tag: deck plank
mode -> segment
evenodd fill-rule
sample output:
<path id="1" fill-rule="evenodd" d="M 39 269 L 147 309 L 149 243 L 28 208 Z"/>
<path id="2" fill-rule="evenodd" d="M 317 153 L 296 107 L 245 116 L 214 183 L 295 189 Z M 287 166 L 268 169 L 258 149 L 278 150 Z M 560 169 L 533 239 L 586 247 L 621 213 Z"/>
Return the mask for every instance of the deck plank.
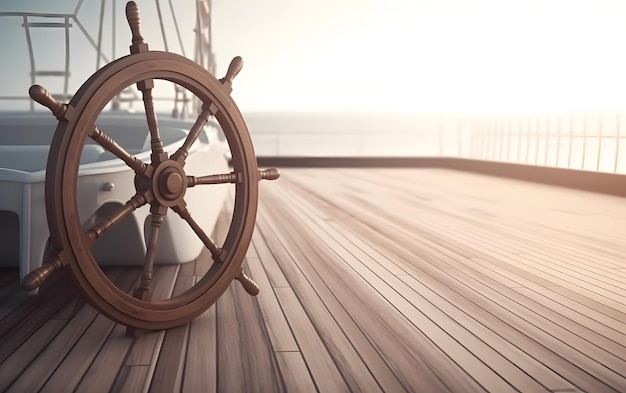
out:
<path id="1" fill-rule="evenodd" d="M 189 331 L 189 325 L 185 324 L 165 331 L 155 368 L 153 377 L 150 384 L 150 392 L 172 392 L 181 390 L 183 373 L 184 373 L 184 360 Z M 182 275 L 177 278 L 175 286 L 173 290 L 173 295 L 177 296 L 193 286 L 195 279 L 192 275 Z"/>
<path id="2" fill-rule="evenodd" d="M 157 331 L 155 332 L 146 332 L 134 338 L 126 356 L 122 367 L 116 377 L 113 389 L 115 391 L 128 389 L 129 391 L 142 392 L 147 391 L 151 382 L 163 340 L 165 331 Z M 179 265 L 163 265 L 155 267 L 153 279 L 153 289 L 152 293 L 155 299 L 163 299 L 168 297 L 172 294 L 180 267 Z"/>
<path id="3" fill-rule="evenodd" d="M 348 387 L 338 370 L 328 352 L 324 349 L 324 345 L 295 294 L 290 287 L 281 287 L 276 289 L 276 294 L 285 311 L 286 317 L 296 336 L 303 357 L 315 383 L 317 391 L 322 392 L 345 392 L 349 391 Z"/>
<path id="4" fill-rule="evenodd" d="M 282 272 L 276 261 L 276 257 L 268 247 L 266 241 L 260 231 L 256 230 L 253 235 L 252 242 L 263 265 L 273 288 L 285 287 L 289 287 L 289 283 Z"/>
<path id="5" fill-rule="evenodd" d="M 425 304 L 423 300 L 425 299 L 434 304 L 438 304 L 439 309 L 447 303 L 442 303 L 436 298 L 423 298 L 418 300 L 411 291 L 402 291 L 400 288 L 402 287 L 401 282 L 402 278 L 399 279 L 390 273 L 379 267 L 372 264 L 365 266 L 357 260 L 346 255 L 346 261 L 363 277 L 372 285 L 376 287 L 381 293 L 391 296 L 390 291 L 394 290 L 400 292 L 403 296 L 408 299 L 412 298 L 416 299 L 413 303 Z M 521 375 L 523 380 L 519 383 L 529 387 L 535 382 L 531 380 L 525 380 L 525 376 Z M 463 340 L 470 349 L 472 341 L 476 341 L 473 337 L 469 336 Z M 484 340 L 486 333 L 482 330 L 480 337 Z M 464 321 L 464 324 L 469 321 L 462 315 L 460 318 Z M 502 359 L 499 364 L 503 365 L 506 364 L 506 359 Z M 416 292 L 417 286 L 411 284 L 411 288 Z M 491 348 L 485 347 L 482 351 L 487 351 Z M 327 242 L 332 242 L 332 238 L 327 238 Z M 339 233 L 335 232 L 332 235 L 339 236 Z M 510 380 L 512 373 L 508 373 Z M 401 276 L 406 279 L 406 274 Z M 448 315 L 453 315 L 453 313 L 448 312 Z M 424 297 L 424 291 L 420 292 Z M 424 307 L 421 307 L 421 311 L 424 311 Z M 445 326 L 451 326 L 448 322 Z M 483 358 L 487 355 L 483 353 Z M 370 273 L 377 274 L 374 276 Z M 390 285 L 393 285 L 393 290 Z M 459 333 L 454 336 L 459 336 Z"/>
<path id="6" fill-rule="evenodd" d="M 342 253 L 346 262 L 350 261 L 350 266 L 363 276 L 370 277 L 369 283 L 372 284 L 372 276 L 368 274 L 367 269 L 373 268 L 376 269 L 376 267 L 370 266 L 363 270 L 364 266 L 359 261 L 352 258 L 348 254 Z M 518 385 L 525 386 L 529 388 L 535 383 L 533 380 L 529 379 L 527 375 L 523 373 L 517 373 L 517 367 L 510 365 L 514 368 L 509 368 L 508 379 L 513 380 L 516 372 L 520 380 L 517 383 Z M 324 242 L 327 244 L 331 244 L 335 243 L 337 246 L 332 248 L 337 252 L 342 252 L 338 247 L 342 247 L 343 243 L 335 242 L 335 240 L 340 238 L 340 233 L 334 232 L 332 234 L 325 234 L 322 230 L 322 232 L 314 230 L 315 234 L 324 237 Z M 466 335 L 460 334 L 457 330 L 457 334 L 452 336 L 459 337 L 465 344 L 465 346 L 471 349 L 472 343 L 477 344 L 476 338 L 473 336 L 465 334 Z M 307 216 L 301 216 L 303 222 L 315 222 L 317 221 L 318 225 L 323 226 L 323 222 L 320 220 L 316 220 L 316 216 L 315 212 L 311 212 L 311 214 Z M 488 356 L 489 351 L 491 348 L 485 346 L 484 345 L 480 351 L 483 358 Z M 376 288 L 386 295 L 391 296 L 389 292 L 390 288 L 384 288 L 385 284 L 381 287 L 380 284 Z M 502 359 L 499 361 L 493 361 L 492 364 L 496 364 L 500 367 L 508 365 L 506 359 Z M 398 281 L 390 272 L 382 272 L 378 269 L 378 273 L 382 275 L 386 273 L 388 279 L 394 279 Z M 437 319 L 437 312 L 432 311 L 427 314 Z M 453 330 L 457 325 L 453 323 L 447 323 L 442 326 L 451 326 Z M 302 210 L 310 212 L 312 207 L 309 206 Z M 421 298 L 421 301 L 416 301 L 412 303 L 426 304 Z M 489 387 L 492 390 L 499 387 L 496 384 Z M 457 386 L 452 390 L 456 391 L 460 391 L 461 387 Z M 424 306 L 422 306 L 420 311 L 424 312 Z M 402 295 L 407 297 L 407 292 Z M 482 373 L 487 377 L 488 373 Z M 414 317 L 408 316 L 410 320 Z M 397 281 L 394 287 L 397 288 Z M 430 358 L 434 357 L 434 355 L 428 357 Z M 479 343 L 478 347 L 482 346 Z M 439 325 L 443 325 L 440 322 Z M 500 385 L 500 391 L 502 388 Z M 497 380 L 497 378 L 493 380 Z"/>
<path id="7" fill-rule="evenodd" d="M 454 245 L 455 244 L 450 244 L 452 245 L 447 246 L 451 249 L 456 251 Z M 336 195 L 333 195 L 333 200 L 336 201 Z M 361 216 L 365 213 L 361 212 L 360 213 L 359 217 L 363 217 Z M 369 237 L 373 236 L 372 232 L 371 234 L 370 232 Z M 346 206 L 341 206 L 344 208 L 346 208 Z M 369 224 L 372 225 L 371 221 Z M 326 190 L 328 191 L 327 187 Z M 318 185 L 317 185 L 318 187 L 320 186 Z M 311 189 L 308 190 L 311 191 Z M 391 237 L 391 232 L 390 235 Z M 396 240 L 398 239 L 393 239 Z M 528 278 L 527 276 L 526 278 Z M 540 279 L 539 281 L 541 281 Z M 620 381 L 619 383 L 621 383 Z M 300 177 L 299 178 L 300 180 Z"/>
<path id="8" fill-rule="evenodd" d="M 84 332 L 97 316 L 96 310 L 88 306 L 81 309 L 71 321 L 66 325 L 34 360 L 25 371 L 9 388 L 6 392 L 26 392 L 39 391 L 54 371 L 74 345 L 80 338 Z"/>
<path id="9" fill-rule="evenodd" d="M 311 375 L 299 351 L 282 351 L 277 353 L 278 364 L 281 371 L 287 392 L 301 392 L 303 393 L 316 392 L 316 388 Z"/>
<path id="10" fill-rule="evenodd" d="M 323 293 L 326 287 L 333 289 L 323 297 L 325 305 L 332 311 L 333 317 L 337 318 L 347 312 L 345 317 L 338 321 L 357 350 L 361 354 L 383 391 L 394 391 L 415 386 L 418 382 L 430 389 L 440 391 L 450 389 L 454 391 L 462 391 L 473 385 L 474 381 L 447 377 L 450 365 L 436 360 L 439 356 L 436 351 L 423 356 L 419 352 L 427 352 L 430 344 L 415 330 L 398 318 L 399 314 L 383 312 L 386 308 L 379 295 L 358 279 L 354 272 L 361 275 L 362 271 L 356 270 L 354 265 L 344 267 L 344 261 L 336 257 L 350 257 L 341 252 L 336 243 L 336 247 L 328 248 L 339 236 L 332 238 L 325 236 L 311 224 L 324 222 L 316 219 L 317 213 L 310 206 L 302 211 L 290 210 L 289 215 L 301 218 L 294 221 L 307 226 L 287 233 L 308 233 L 302 239 L 303 254 L 298 260 L 303 261 L 315 254 L 321 255 L 308 266 L 309 271 L 305 274 L 319 293 Z M 369 339 L 377 336 L 376 353 L 371 353 L 372 349 L 360 336 Z M 422 357 L 429 357 L 428 371 L 420 372 L 420 366 L 425 367 Z M 388 374 L 387 366 L 396 371 L 393 378 Z M 422 346 L 407 346 L 406 342 L 416 343 L 423 342 Z M 372 319 L 371 314 L 380 313 L 378 318 Z M 395 380 L 401 382 L 404 386 L 396 386 Z M 300 215 L 305 211 L 310 212 L 309 216 Z M 389 337 L 388 342 L 379 337 Z M 335 304 L 339 298 L 342 305 Z M 324 237 L 316 241 L 317 236 Z"/>
<path id="11" fill-rule="evenodd" d="M 18 308 L 9 314 L 0 321 L 0 364 L 14 351 L 18 349 L 38 328 L 51 318 L 69 302 L 73 299 L 79 296 L 77 290 L 71 283 L 68 278 L 62 274 L 51 277 L 40 290 L 39 294 L 28 299 Z"/>
<path id="12" fill-rule="evenodd" d="M 189 343 L 186 354 L 185 365 L 185 371 L 183 382 L 182 391 L 190 393 L 199 392 L 213 393 L 217 392 L 217 342 L 216 307 L 214 304 L 211 308 L 192 321 L 190 322 Z"/>
<path id="13" fill-rule="evenodd" d="M 74 390 L 78 386 L 90 365 L 98 355 L 98 353 L 115 327 L 115 323 L 107 318 L 103 315 L 98 315 L 90 325 L 80 339 L 59 365 L 44 386 L 41 391 L 54 393 L 64 390 Z M 137 271 L 133 274 L 120 274 L 120 276 L 115 282 L 120 289 L 128 293 L 139 275 Z"/>
<path id="14" fill-rule="evenodd" d="M 298 351 L 297 345 L 278 301 L 272 287 L 259 258 L 249 257 L 245 261 L 250 271 L 250 277 L 256 282 L 259 287 L 260 291 L 263 295 L 258 298 L 259 305 L 267 328 L 271 345 L 275 352 L 283 352 Z"/>
<path id="15" fill-rule="evenodd" d="M 397 390 L 402 387 L 396 378 L 380 356 L 367 340 L 366 336 L 359 329 L 345 309 L 351 305 L 341 305 L 330 290 L 325 285 L 322 278 L 314 271 L 313 264 L 323 263 L 321 257 L 303 247 L 303 242 L 293 243 L 298 240 L 282 238 L 282 242 L 291 240 L 289 252 L 297 262 L 299 269 L 291 269 L 284 267 L 286 275 L 299 298 L 319 299 L 328 311 L 320 307 L 305 306 L 306 311 L 311 314 L 314 321 L 328 321 L 324 323 L 317 322 L 315 325 L 325 345 L 333 349 L 330 353 L 347 383 L 353 390 L 364 391 L 378 391 L 385 388 L 385 381 Z M 373 367 L 378 376 L 372 374 L 361 357 L 369 358 L 377 367 Z M 308 277 L 308 281 L 304 277 Z"/>
<path id="16" fill-rule="evenodd" d="M 96 310 L 82 301 L 74 302 L 70 301 L 65 308 L 62 307 L 60 312 L 64 317 L 58 319 L 52 318 L 49 320 L 65 321 L 68 315 L 66 308 L 76 311 L 69 321 L 63 325 L 63 328 L 48 342 L 42 342 L 38 343 L 41 350 L 25 370 L 14 380 L 6 391 L 11 392 L 38 391 L 42 388 L 51 376 L 53 376 L 59 366 L 64 362 L 68 355 L 79 341 L 92 323 L 98 316 Z M 117 270 L 109 277 L 114 281 L 121 275 L 121 270 Z M 23 351 L 21 347 L 16 353 Z M 80 303 L 83 307 L 76 307 Z M 79 372 L 78 377 L 83 376 Z M 73 374 L 61 374 L 67 376 Z"/>
<path id="17" fill-rule="evenodd" d="M 615 309 L 616 313 L 623 314 L 624 306 L 615 301 L 620 295 L 615 294 L 605 290 L 604 287 L 591 286 L 587 285 L 585 281 L 574 278 L 571 280 L 564 280 L 562 275 L 559 277 L 546 272 L 549 267 L 541 267 L 537 264 L 529 263 L 519 256 L 492 245 L 492 242 L 486 243 L 482 240 L 485 238 L 493 238 L 495 234 L 479 237 L 473 234 L 475 230 L 467 230 L 459 228 L 458 221 L 455 226 L 447 225 L 444 227 L 449 230 L 453 230 L 449 237 L 455 239 L 453 243 L 448 245 L 447 248 L 457 251 L 467 249 L 467 252 L 486 252 L 491 256 L 498 258 L 505 256 L 509 259 L 514 259 L 516 264 L 515 270 L 521 268 L 525 270 L 525 274 L 533 274 L 532 278 L 539 284 L 546 286 L 550 286 L 550 282 L 555 286 L 575 287 L 587 291 L 597 301 L 602 302 Z M 442 224 L 431 222 L 429 228 L 431 231 L 438 226 L 443 226 Z M 476 239 L 480 240 L 482 244 L 479 243 L 480 248 L 477 248 L 475 244 Z M 416 226 L 412 226 L 411 229 L 415 230 Z M 610 298 L 603 296 L 607 294 Z M 401 221 L 400 217 L 395 218 Z M 425 220 L 421 216 L 420 220 Z M 464 240 L 467 238 L 472 240 Z"/>
<path id="18" fill-rule="evenodd" d="M 15 310 L 30 297 L 19 285 L 19 269 L 15 268 L 0 268 L 0 321 L 6 317 L 9 314 Z"/>
<path id="19" fill-rule="evenodd" d="M 579 191 L 439 169 L 285 169 L 277 182 L 262 182 L 256 228 L 243 267 L 262 289 L 258 297 L 250 297 L 235 281 L 212 307 L 188 324 L 162 332 L 149 332 L 137 338 L 125 337 L 125 328 L 105 319 L 87 305 L 64 275 L 53 275 L 36 296 L 25 296 L 10 274 L 0 276 L 0 391 L 144 392 L 149 391 L 323 391 L 553 391 L 626 392 L 626 243 L 622 234 L 626 221 L 626 199 Z M 205 249 L 195 261 L 181 266 L 158 266 L 154 281 L 157 298 L 182 291 L 203 276 L 213 262 Z M 229 224 L 232 201 L 224 209 L 212 236 L 220 245 Z"/>
<path id="20" fill-rule="evenodd" d="M 600 348 L 595 348 L 576 337 L 542 319 L 537 315 L 527 311 L 517 303 L 502 298 L 493 290 L 477 280 L 459 272 L 457 278 L 467 286 L 478 290 L 487 298 L 500 300 L 505 308 L 514 310 L 508 320 L 511 325 L 518 326 L 530 337 L 545 348 L 563 355 L 564 360 L 575 363 L 585 371 L 583 378 L 580 383 L 595 387 L 591 390 L 596 391 L 607 390 L 605 386 L 595 386 L 593 380 L 598 380 L 610 388 L 619 391 L 621 386 L 626 386 L 625 374 L 619 374 L 612 370 L 608 369 L 603 361 L 610 361 L 615 358 Z M 573 338 L 577 344 L 582 344 L 583 348 L 576 347 L 575 344 L 570 344 L 567 340 Z M 566 335 L 566 337 L 559 336 L 562 334 Z"/>
<path id="21" fill-rule="evenodd" d="M 133 338 L 126 336 L 126 327 L 118 324 L 114 328 L 101 349 L 96 358 L 90 365 L 76 389 L 77 393 L 105 392 L 114 391 L 113 386 L 122 366 L 133 341 Z"/>
<path id="22" fill-rule="evenodd" d="M 552 297 L 541 292 L 537 292 L 527 288 L 519 287 L 514 290 L 527 298 L 531 299 L 534 303 L 548 309 L 542 310 L 544 314 L 549 315 L 553 313 L 560 314 L 572 321 L 574 326 L 578 325 L 598 334 L 610 341 L 597 342 L 596 345 L 605 348 L 614 354 L 620 356 L 626 352 L 626 347 L 623 345 L 626 344 L 626 330 L 616 330 L 611 328 L 586 314 L 585 312 L 578 312 L 565 304 L 555 301 Z"/>
<path id="23" fill-rule="evenodd" d="M 254 298 L 250 297 L 238 284 L 234 282 L 217 302 L 217 345 L 218 354 L 217 359 L 218 369 L 217 378 L 219 391 L 256 392 L 278 392 L 283 391 L 283 384 L 279 373 L 275 356 L 268 342 L 268 338 L 262 322 L 262 317 Z"/>
<path id="24" fill-rule="evenodd" d="M 42 325 L 32 336 L 21 345 L 19 350 L 12 353 L 0 366 L 0 391 L 6 391 L 10 385 L 19 375 L 19 370 L 27 370 L 28 365 L 35 359 L 47 344 L 62 330 L 67 321 L 59 320 L 49 320 Z M 15 369 L 17 372 L 10 372 Z"/>
<path id="25" fill-rule="evenodd" d="M 149 365 L 138 366 L 137 364 L 133 366 L 123 366 L 120 370 L 118 375 L 111 390 L 112 392 L 129 393 L 135 393 L 141 391 L 143 391 L 147 380 L 148 382 L 151 371 Z"/>

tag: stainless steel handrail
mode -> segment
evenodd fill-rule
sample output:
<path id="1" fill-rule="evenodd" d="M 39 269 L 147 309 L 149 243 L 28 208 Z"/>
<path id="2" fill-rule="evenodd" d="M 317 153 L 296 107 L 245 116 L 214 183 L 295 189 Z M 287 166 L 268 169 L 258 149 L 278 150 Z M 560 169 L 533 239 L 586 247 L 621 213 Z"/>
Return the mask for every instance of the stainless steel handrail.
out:
<path id="1" fill-rule="evenodd" d="M 549 116 L 539 115 L 518 120 L 518 125 L 515 130 L 510 125 L 507 130 L 494 131 L 494 119 L 487 125 L 474 126 L 472 132 L 473 144 L 492 145 L 501 137 L 510 146 L 515 143 L 518 155 L 513 159 L 508 148 L 506 156 L 502 157 L 502 151 L 483 150 L 479 152 L 474 151 L 471 158 L 535 165 L 612 173 L 626 173 L 626 163 L 620 162 L 620 146 L 626 138 L 621 131 L 622 112 L 612 114 L 600 113 L 590 113 L 577 115 L 554 115 L 551 122 Z M 611 133 L 606 131 L 606 121 L 612 118 L 615 124 Z M 523 149 L 526 157 L 520 157 Z M 567 130 L 567 135 L 562 131 Z"/>
<path id="2" fill-rule="evenodd" d="M 385 130 L 361 132 L 351 131 L 347 132 L 332 128 L 332 123 L 326 130 L 300 132 L 295 123 L 291 130 L 282 130 L 256 127 L 254 123 L 248 123 L 257 155 L 284 156 L 383 156 L 387 155 L 414 156 L 440 156 L 466 158 L 482 160 L 613 173 L 626 173 L 626 162 L 620 162 L 620 144 L 625 143 L 626 137 L 621 131 L 621 113 L 582 114 L 507 116 L 484 118 L 459 117 L 454 121 L 445 123 L 441 120 L 437 128 L 420 129 L 419 124 L 412 130 Z M 611 133 L 606 131 L 606 121 L 611 116 L 615 124 Z M 389 141 L 377 147 L 383 137 Z M 598 117 L 594 122 L 592 116 Z"/>
<path id="3" fill-rule="evenodd" d="M 12 18 L 21 20 L 26 36 L 26 44 L 30 65 L 30 85 L 37 83 L 36 77 L 63 77 L 62 93 L 53 95 L 57 98 L 67 102 L 71 97 L 70 91 L 74 90 L 79 86 L 70 86 L 70 28 L 77 26 L 82 35 L 95 51 L 96 61 L 95 71 L 112 59 L 117 57 L 115 46 L 116 40 L 116 1 L 106 0 L 100 0 L 98 20 L 97 35 L 95 39 L 85 28 L 78 15 L 85 0 L 76 0 L 76 5 L 72 12 L 58 12 L 0 11 L 0 20 L 6 20 Z M 64 61 L 63 70 L 43 71 L 36 66 L 31 32 L 32 28 L 63 28 L 65 35 L 64 39 L 65 49 L 62 56 Z M 213 73 L 215 72 L 215 62 L 211 39 L 211 14 L 212 4 L 211 0 L 196 0 L 196 12 L 194 60 Z M 166 98 L 174 104 L 172 114 L 176 117 L 181 117 L 188 112 L 187 106 L 190 101 L 186 96 L 186 92 L 179 90 L 175 85 L 173 98 Z M 105 55 L 103 45 L 103 27 L 105 23 L 104 15 L 107 1 L 111 3 L 111 50 L 110 57 Z M 186 57 L 185 50 L 172 0 L 168 0 L 171 17 L 174 25 L 180 52 Z M 22 97 L 15 94 L 0 94 L 0 101 L 19 101 L 26 100 L 31 111 L 35 109 L 34 103 L 26 95 Z M 155 5 L 157 9 L 159 24 L 165 49 L 169 51 L 163 17 L 160 6 L 159 0 L 156 0 Z M 118 96 L 115 100 L 118 107 L 122 103 L 140 100 L 139 95 L 134 91 L 129 91 L 126 98 Z M 179 102 L 183 108 L 179 109 Z M 200 107 L 196 101 L 195 106 Z M 45 18 L 45 22 L 40 21 Z"/>

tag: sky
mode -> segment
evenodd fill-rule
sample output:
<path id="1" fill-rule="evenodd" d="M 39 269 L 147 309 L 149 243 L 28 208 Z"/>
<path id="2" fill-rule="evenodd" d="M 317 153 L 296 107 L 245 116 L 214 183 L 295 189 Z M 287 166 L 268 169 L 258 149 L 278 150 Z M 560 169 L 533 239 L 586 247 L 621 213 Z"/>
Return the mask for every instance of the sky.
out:
<path id="1" fill-rule="evenodd" d="M 270 0 L 263 3 L 251 0 L 214 1 L 216 52 L 221 63 L 236 52 L 248 59 L 246 73 L 241 82 L 247 90 L 241 97 L 242 104 L 263 107 L 415 112 L 498 112 L 534 110 L 609 110 L 626 107 L 626 2 L 603 0 L 465 0 L 305 1 Z"/>
<path id="2" fill-rule="evenodd" d="M 218 77 L 222 77 L 232 56 L 242 56 L 245 64 L 234 85 L 233 97 L 243 111 L 328 111 L 428 113 L 495 113 L 593 111 L 612 111 L 626 108 L 626 2 L 614 0 L 218 0 L 213 0 L 213 33 Z M 12 95 L 28 84 L 28 55 L 24 49 L 24 32 L 19 19 L 0 18 L 0 32 L 5 37 L 0 44 L 0 49 L 24 60 L 4 63 L 0 95 Z M 193 57 L 194 0 L 173 0 L 187 56 Z M 64 0 L 56 2 L 0 0 L 0 12 L 15 9 L 72 12 L 77 0 Z M 113 57 L 110 25 L 103 32 L 103 46 L 110 58 L 126 55 L 128 35 L 122 13 L 124 1 L 117 1 L 116 51 Z M 152 49 L 164 49 L 156 17 L 155 1 L 137 1 L 142 10 L 144 35 Z M 75 90 L 96 68 L 96 58 L 85 51 L 73 51 L 71 85 Z M 78 15 L 94 39 L 99 35 L 96 27 L 101 1 L 86 0 Z M 175 37 L 167 0 L 159 0 L 167 28 L 170 51 L 181 52 Z M 63 58 L 47 44 L 39 49 L 43 63 L 61 68 Z M 71 44 L 86 47 L 90 46 L 74 27 Z M 51 32 L 43 38 L 63 42 L 61 32 Z M 105 3 L 105 16 L 110 19 L 111 0 Z"/>

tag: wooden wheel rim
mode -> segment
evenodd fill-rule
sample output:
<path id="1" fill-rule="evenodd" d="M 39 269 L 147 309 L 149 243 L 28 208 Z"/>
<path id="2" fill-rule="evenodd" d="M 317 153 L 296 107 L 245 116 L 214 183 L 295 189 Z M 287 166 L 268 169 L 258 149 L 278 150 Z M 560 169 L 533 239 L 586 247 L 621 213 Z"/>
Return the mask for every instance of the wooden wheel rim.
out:
<path id="1" fill-rule="evenodd" d="M 164 329 L 187 322 L 207 309 L 221 296 L 239 272 L 253 232 L 258 200 L 258 187 L 256 159 L 250 137 L 242 115 L 219 81 L 198 65 L 183 57 L 172 53 L 151 51 L 123 57 L 102 68 L 86 81 L 69 103 L 64 122 L 60 121 L 54 136 L 48 161 L 46 181 L 46 207 L 53 243 L 61 250 L 59 255 L 70 267 L 70 271 L 79 287 L 93 306 L 108 317 L 125 325 L 143 329 Z M 90 128 L 108 102 L 125 87 L 146 79 L 162 79 L 176 83 L 192 92 L 205 103 L 212 103 L 216 106 L 215 116 L 222 128 L 231 149 L 233 170 L 240 173 L 242 181 L 235 184 L 235 196 L 232 220 L 223 248 L 221 264 L 214 263 L 205 276 L 189 290 L 174 298 L 151 302 L 139 300 L 118 289 L 103 273 L 94 259 L 87 245 L 79 217 L 77 199 L 77 183 L 79 158 Z"/>

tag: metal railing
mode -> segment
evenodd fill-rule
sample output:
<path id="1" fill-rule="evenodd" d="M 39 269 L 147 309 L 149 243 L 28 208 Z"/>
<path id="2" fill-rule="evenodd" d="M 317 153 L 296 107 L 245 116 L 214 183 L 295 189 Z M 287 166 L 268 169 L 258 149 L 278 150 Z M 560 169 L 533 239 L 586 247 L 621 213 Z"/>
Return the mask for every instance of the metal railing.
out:
<path id="1" fill-rule="evenodd" d="M 30 69 L 29 82 L 24 81 L 24 93 L 30 85 L 38 83 L 40 78 L 47 78 L 46 83 L 56 98 L 66 102 L 70 99 L 72 94 L 92 73 L 84 67 L 84 58 L 92 54 L 82 41 L 87 41 L 95 56 L 95 71 L 117 57 L 116 46 L 116 34 L 118 29 L 128 30 L 124 22 L 118 23 L 118 12 L 123 10 L 116 9 L 117 0 L 99 0 L 98 15 L 85 14 L 84 0 L 75 0 L 75 6 L 71 12 L 0 11 L 0 22 L 11 28 L 19 26 L 24 29 L 24 44 L 27 50 L 28 59 L 13 57 L 5 61 L 22 65 L 24 70 L 28 61 Z M 211 16 L 212 4 L 211 0 L 196 0 L 196 13 L 194 33 L 195 42 L 194 51 L 194 60 L 212 73 L 215 73 L 215 57 L 213 53 L 211 29 Z M 173 94 L 159 100 L 173 102 L 172 116 L 183 117 L 193 110 L 188 106 L 193 101 L 193 107 L 199 108 L 200 104 L 195 100 L 188 98 L 185 90 L 174 84 Z M 0 95 L 0 106 L 18 110 L 27 106 L 32 112 L 36 107 L 26 94 L 10 92 L 5 87 Z M 113 99 L 113 105 L 117 108 L 126 103 L 130 109 L 134 101 L 141 101 L 135 89 L 126 89 Z M 185 49 L 174 6 L 172 0 L 167 0 L 172 21 L 178 43 L 178 52 L 186 57 Z M 160 0 L 155 0 L 154 4 L 156 8 L 164 49 L 170 51 Z M 105 54 L 103 37 L 105 24 L 110 24 L 110 55 Z M 54 40 L 50 29 L 63 30 L 63 41 Z M 56 77 L 61 82 L 59 86 L 49 87 L 50 77 Z M 48 50 L 45 58 L 40 57 L 43 47 L 59 49 L 52 53 Z M 90 33 L 86 27 L 97 26 L 97 37 Z M 33 36 L 34 30 L 44 30 L 37 41 Z M 84 18 L 89 16 L 98 20 L 91 26 Z M 63 63 L 55 69 L 47 68 L 50 63 Z M 14 5 L 18 8 L 39 8 L 32 5 Z M 76 26 L 80 34 L 73 36 L 72 31 Z M 110 21 L 105 20 L 106 9 L 110 15 Z M 69 8 L 66 4 L 55 8 Z M 21 77 L 12 74 L 11 78 Z M 16 25 L 17 20 L 22 24 Z"/>
<path id="2" fill-rule="evenodd" d="M 621 145 L 626 143 L 626 136 L 621 130 L 623 113 L 598 113 L 588 114 L 544 115 L 493 119 L 474 126 L 472 140 L 473 144 L 471 158 L 544 166 L 613 173 L 626 173 L 626 164 L 620 157 Z"/>
<path id="3" fill-rule="evenodd" d="M 356 129 L 345 131 L 329 123 L 325 129 L 300 131 L 296 121 L 289 127 L 257 127 L 254 122 L 248 122 L 257 155 L 266 156 L 353 156 L 366 157 L 395 156 L 437 156 L 454 157 L 613 173 L 626 173 L 626 159 L 619 157 L 626 143 L 626 133 L 621 131 L 623 113 L 597 113 L 591 114 L 544 115 L 442 118 L 415 123 L 411 129 L 370 129 L 363 131 Z"/>

